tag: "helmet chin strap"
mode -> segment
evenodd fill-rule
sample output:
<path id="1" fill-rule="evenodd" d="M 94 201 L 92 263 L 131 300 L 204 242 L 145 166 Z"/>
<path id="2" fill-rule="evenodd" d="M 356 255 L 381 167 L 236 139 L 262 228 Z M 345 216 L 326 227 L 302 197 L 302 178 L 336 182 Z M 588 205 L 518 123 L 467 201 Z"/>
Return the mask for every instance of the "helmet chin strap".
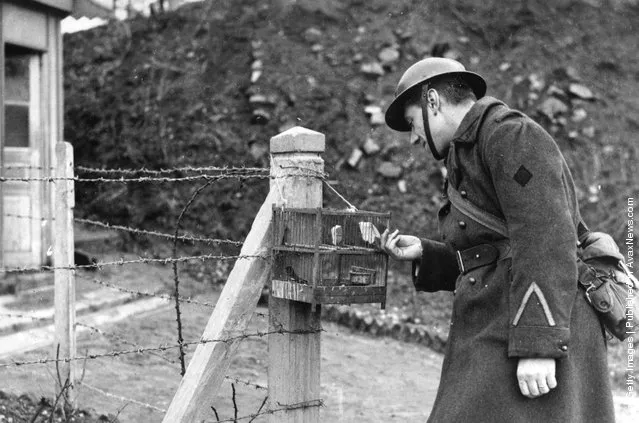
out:
<path id="1" fill-rule="evenodd" d="M 429 148 L 432 154 L 436 160 L 441 160 L 445 158 L 445 156 L 438 152 L 435 145 L 431 134 L 430 129 L 427 110 L 429 105 L 428 98 L 428 83 L 422 85 L 422 91 L 420 96 L 421 108 L 422 112 L 424 129 Z"/>

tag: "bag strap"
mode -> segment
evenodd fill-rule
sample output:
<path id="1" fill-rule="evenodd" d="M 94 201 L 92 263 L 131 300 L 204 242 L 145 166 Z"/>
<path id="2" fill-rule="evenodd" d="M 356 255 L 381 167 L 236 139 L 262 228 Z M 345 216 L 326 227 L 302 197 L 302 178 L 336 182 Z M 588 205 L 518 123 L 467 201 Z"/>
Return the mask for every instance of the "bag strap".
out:
<path id="1" fill-rule="evenodd" d="M 457 189 L 452 186 L 453 185 L 447 182 L 447 194 L 452 204 L 464 214 L 477 222 L 507 238 L 509 237 L 509 233 L 507 224 L 505 220 L 490 213 L 477 206 L 462 196 Z M 583 241 L 589 233 L 588 229 L 581 219 L 576 225 L 579 243 Z"/>
<path id="2" fill-rule="evenodd" d="M 447 190 L 447 194 L 452 204 L 464 214 L 477 222 L 507 238 L 509 234 L 506 221 L 482 209 L 466 199 L 448 182 Z"/>

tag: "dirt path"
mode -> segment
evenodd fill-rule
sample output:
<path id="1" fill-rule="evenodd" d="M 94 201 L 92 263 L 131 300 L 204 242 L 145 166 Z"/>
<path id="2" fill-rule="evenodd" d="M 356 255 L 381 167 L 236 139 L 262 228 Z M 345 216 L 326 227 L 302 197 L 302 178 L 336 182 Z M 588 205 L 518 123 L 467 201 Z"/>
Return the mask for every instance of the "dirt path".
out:
<path id="1" fill-rule="evenodd" d="M 325 323 L 322 338 L 322 398 L 326 404 L 321 410 L 323 422 L 351 422 L 424 421 L 432 404 L 438 381 L 441 357 L 425 348 L 389 339 L 378 339 L 358 334 L 332 323 Z M 166 409 L 180 380 L 178 360 L 174 351 L 160 354 L 132 354 L 87 361 L 84 382 L 89 386 L 80 386 L 78 402 L 82 408 L 92 408 L 104 413 L 119 414 L 122 422 L 159 422 L 162 414 L 157 410 L 96 393 L 92 388 L 98 388 L 116 396 L 137 400 L 159 409 Z M 149 346 L 175 342 L 174 311 L 168 306 L 116 324 L 99 326 L 109 337 L 97 333 L 82 334 L 78 343 L 78 353 L 96 353 L 130 349 L 136 347 L 115 338 L 115 334 L 136 345 Z M 52 394 L 54 367 L 45 365 L 35 365 L 0 369 L 3 390 L 18 393 L 29 392 L 39 396 Z M 229 371 L 230 377 L 266 386 L 267 344 L 265 338 L 249 338 L 242 343 Z M 256 412 L 267 392 L 237 383 L 237 399 L 239 416 L 245 416 Z M 210 314 L 210 309 L 193 307 L 185 316 L 185 339 L 197 339 Z M 222 419 L 233 417 L 230 383 L 225 383 L 218 396 L 211 401 Z M 52 353 L 48 348 L 23 354 L 15 359 L 38 359 Z M 253 333 L 267 329 L 265 319 L 256 317 L 249 330 Z M 256 422 L 266 422 L 267 418 L 257 418 Z M 216 420 L 211 412 L 211 422 Z"/>

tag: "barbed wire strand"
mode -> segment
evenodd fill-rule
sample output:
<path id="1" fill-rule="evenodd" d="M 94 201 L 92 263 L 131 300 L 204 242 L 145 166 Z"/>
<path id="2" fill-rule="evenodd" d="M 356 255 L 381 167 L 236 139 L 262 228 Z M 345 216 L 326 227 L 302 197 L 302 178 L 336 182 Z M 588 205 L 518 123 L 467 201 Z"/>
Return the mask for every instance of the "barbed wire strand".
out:
<path id="1" fill-rule="evenodd" d="M 229 179 L 247 180 L 250 179 L 278 179 L 294 177 L 302 177 L 324 179 L 326 178 L 326 174 L 322 172 L 312 171 L 306 169 L 299 173 L 293 173 L 282 176 L 277 176 L 253 174 L 248 174 L 244 175 L 238 174 L 206 175 L 208 174 L 179 177 L 149 177 L 127 178 L 123 177 L 117 178 L 106 178 L 102 177 L 94 178 L 66 177 L 0 177 L 0 182 L 49 182 L 53 183 L 59 181 L 71 181 L 85 183 L 121 183 L 126 184 L 131 183 L 168 182 L 186 182 Z"/>
<path id="2" fill-rule="evenodd" d="M 171 240 L 175 239 L 175 235 L 156 231 L 138 229 L 121 225 L 113 225 L 106 222 L 102 222 L 88 219 L 75 218 L 74 221 L 80 223 L 112 230 L 126 232 L 139 235 L 152 236 L 169 239 Z M 227 244 L 239 246 L 243 245 L 243 241 L 236 241 L 228 239 L 219 239 L 199 237 L 188 235 L 179 235 L 178 240 L 186 242 L 200 242 L 212 244 Z"/>
<path id="3" fill-rule="evenodd" d="M 140 345 L 126 339 L 120 335 L 114 333 L 110 333 L 98 328 L 81 322 L 77 322 L 76 326 L 84 327 L 106 338 L 114 339 L 137 348 L 141 348 Z M 267 387 L 262 385 L 235 377 L 225 376 L 224 379 L 230 382 L 239 384 L 259 390 L 268 390 Z M 179 364 L 173 360 L 155 352 L 150 352 L 150 354 L 160 358 L 171 364 Z"/>
<path id="4" fill-rule="evenodd" d="M 90 390 L 100 394 L 108 398 L 115 399 L 126 403 L 130 403 L 162 413 L 166 413 L 167 410 L 160 408 L 156 406 L 133 399 L 113 394 L 88 384 L 82 381 L 77 381 L 78 384 Z"/>
<path id="5" fill-rule="evenodd" d="M 116 168 L 112 169 L 98 168 L 94 168 L 82 166 L 76 166 L 75 170 L 79 172 L 102 174 L 125 174 L 134 175 L 142 173 L 147 174 L 157 175 L 184 172 L 254 172 L 258 173 L 261 172 L 268 173 L 270 169 L 266 168 L 234 167 L 217 167 L 213 166 L 197 167 L 188 166 L 156 170 L 144 168 L 136 169 L 130 169 Z"/>
<path id="6" fill-rule="evenodd" d="M 317 399 L 288 405 L 278 403 L 279 408 L 266 410 L 240 417 L 236 416 L 233 418 L 222 420 L 217 420 L 217 423 L 224 423 L 236 422 L 240 420 L 254 419 L 259 416 L 263 415 L 274 414 L 279 412 L 290 411 L 307 408 L 320 407 L 324 407 L 324 401 L 321 399 Z M 141 401 L 114 394 L 93 386 L 82 381 L 77 381 L 78 384 L 92 391 L 100 394 L 108 398 L 117 400 L 122 402 L 134 404 L 139 406 L 165 414 L 168 410 Z"/>
<path id="7" fill-rule="evenodd" d="M 268 409 L 264 411 L 239 417 L 222 420 L 217 420 L 216 423 L 225 423 L 236 422 L 242 420 L 252 419 L 253 420 L 258 417 L 264 415 L 274 414 L 280 412 L 287 411 L 291 411 L 301 409 L 319 407 L 324 407 L 324 401 L 321 399 L 312 400 L 288 405 L 286 405 L 279 403 L 277 404 L 282 408 L 272 409 Z"/>
<path id="8" fill-rule="evenodd" d="M 0 273 L 25 273 L 42 272 L 58 270 L 98 269 L 102 267 L 113 266 L 119 266 L 133 264 L 139 264 L 143 263 L 148 264 L 152 263 L 161 264 L 177 263 L 198 260 L 202 261 L 209 260 L 227 260 L 250 259 L 269 259 L 269 255 L 219 255 L 205 254 L 207 255 L 186 256 L 170 258 L 143 258 L 128 260 L 124 260 L 105 262 L 97 262 L 93 264 L 83 265 L 61 266 L 20 267 L 12 268 L 0 268 Z"/>
<path id="9" fill-rule="evenodd" d="M 34 316 L 24 315 L 26 314 L 5 313 L 0 313 L 0 316 L 5 317 L 20 319 L 28 319 L 34 321 L 51 321 L 53 318 L 53 314 L 49 317 Z"/>
<path id="10" fill-rule="evenodd" d="M 76 327 L 83 327 L 91 331 L 103 336 L 107 338 L 114 339 L 123 343 L 131 346 L 137 348 L 142 348 L 141 346 L 133 342 L 128 340 L 117 334 L 113 333 L 108 333 L 96 327 L 80 322 L 76 322 Z M 172 364 L 176 364 L 176 362 L 156 352 L 152 351 L 148 353 Z"/>
<path id="11" fill-rule="evenodd" d="M 174 295 L 164 294 L 136 290 L 124 287 L 94 278 L 89 280 L 91 282 L 111 289 L 113 289 L 122 292 L 140 296 L 160 298 L 171 302 L 176 300 Z M 196 300 L 189 297 L 180 296 L 179 301 L 186 303 L 209 308 L 215 308 L 215 304 L 203 301 Z M 268 313 L 263 313 L 254 311 L 254 314 L 268 319 Z"/>
<path id="12" fill-rule="evenodd" d="M 180 345 L 169 345 L 166 344 L 155 347 L 147 347 L 125 350 L 106 352 L 108 353 L 88 354 L 66 358 L 47 358 L 32 360 L 6 362 L 0 364 L 0 368 L 15 367 L 30 365 L 37 365 L 53 363 L 68 363 L 72 361 L 81 361 L 98 359 L 111 357 L 111 358 L 134 354 L 141 354 L 153 351 L 165 351 L 171 349 L 177 349 Z M 322 328 L 313 330 L 294 330 L 290 331 L 282 329 L 273 330 L 264 332 L 258 332 L 239 335 L 223 339 L 201 339 L 197 341 L 187 342 L 182 343 L 185 346 L 200 345 L 212 343 L 227 343 L 250 338 L 261 338 L 269 335 L 278 334 L 294 334 L 299 335 L 323 332 Z"/>

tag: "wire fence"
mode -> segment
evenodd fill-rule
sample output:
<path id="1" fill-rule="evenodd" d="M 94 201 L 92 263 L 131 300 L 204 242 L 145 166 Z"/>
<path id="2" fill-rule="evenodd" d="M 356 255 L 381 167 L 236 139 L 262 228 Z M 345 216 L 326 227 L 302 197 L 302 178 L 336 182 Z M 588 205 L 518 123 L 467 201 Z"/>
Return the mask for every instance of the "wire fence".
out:
<path id="1" fill-rule="evenodd" d="M 71 177 L 47 176 L 54 168 L 16 165 L 2 167 L 5 171 L 18 170 L 38 174 L 34 176 L 0 176 L 0 183 L 55 183 L 59 182 L 117 184 L 170 183 L 201 183 L 182 210 L 173 233 L 138 228 L 101 221 L 74 217 L 74 223 L 117 233 L 157 238 L 173 242 L 173 255 L 165 257 L 143 257 L 104 261 L 94 260 L 89 264 L 0 267 L 0 271 L 6 275 L 45 273 L 59 270 L 70 271 L 94 270 L 135 265 L 174 266 L 173 293 L 166 293 L 166 287 L 159 287 L 155 290 L 144 290 L 95 277 L 89 278 L 89 282 L 103 288 L 138 297 L 152 297 L 175 303 L 177 329 L 176 342 L 154 345 L 130 341 L 125 335 L 108 331 L 91 324 L 80 322 L 75 323 L 75 328 L 84 330 L 126 347 L 107 351 L 79 353 L 71 357 L 48 356 L 32 359 L 0 361 L 0 369 L 19 368 L 41 365 L 58 365 L 63 363 L 80 362 L 86 366 L 95 361 L 128 356 L 154 356 L 175 367 L 180 367 L 182 376 L 185 371 L 185 350 L 196 346 L 218 343 L 232 343 L 248 339 L 258 339 L 277 334 L 308 334 L 322 332 L 321 328 L 309 330 L 285 330 L 284 326 L 267 314 L 254 311 L 254 315 L 268 319 L 269 330 L 248 330 L 213 339 L 204 338 L 185 340 L 183 335 L 181 303 L 213 310 L 215 303 L 195 299 L 181 294 L 180 289 L 181 279 L 176 266 L 181 263 L 195 262 L 250 260 L 270 260 L 269 254 L 215 254 L 177 255 L 177 243 L 203 244 L 214 246 L 226 245 L 236 247 L 243 247 L 243 241 L 199 236 L 191 233 L 180 233 L 181 220 L 198 197 L 206 188 L 217 182 L 230 179 L 243 181 L 268 179 L 273 178 L 268 168 L 227 167 L 180 167 L 168 169 L 107 169 L 76 166 L 74 171 L 90 177 Z M 235 384 L 261 391 L 267 391 L 268 387 L 256 382 L 226 375 L 225 379 L 233 387 L 234 418 L 221 420 L 214 406 L 210 407 L 218 422 L 253 421 L 260 416 L 312 407 L 322 407 L 325 403 L 320 399 L 294 404 L 277 404 L 272 408 L 265 408 L 267 397 L 255 413 L 239 416 L 235 397 Z M 85 382 L 82 377 L 76 385 L 115 402 L 135 405 L 162 414 L 166 412 L 164 408 L 136 399 L 123 396 Z M 15 321 L 29 321 L 39 325 L 52 321 L 52 313 L 41 313 L 1 312 L 0 316 Z M 316 172 L 301 168 L 295 168 L 284 177 L 316 178 L 325 181 L 326 175 L 322 172 Z M 44 217 L 4 211 L 3 216 L 19 220 L 55 221 L 57 216 Z M 177 351 L 179 359 L 166 355 Z"/>

